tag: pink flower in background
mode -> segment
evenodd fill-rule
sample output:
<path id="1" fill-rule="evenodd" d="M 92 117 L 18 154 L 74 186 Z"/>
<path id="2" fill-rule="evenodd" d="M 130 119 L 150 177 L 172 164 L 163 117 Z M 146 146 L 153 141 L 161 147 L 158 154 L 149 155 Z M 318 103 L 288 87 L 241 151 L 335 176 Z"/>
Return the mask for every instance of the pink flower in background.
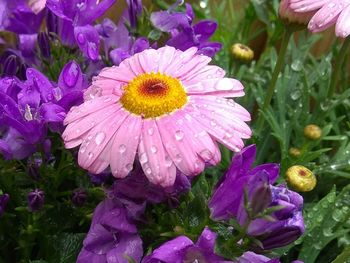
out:
<path id="1" fill-rule="evenodd" d="M 46 0 L 27 0 L 27 3 L 28 5 L 35 14 L 37 14 L 41 12 L 45 7 L 46 3 Z"/>
<path id="2" fill-rule="evenodd" d="M 295 11 L 291 8 L 291 4 L 293 0 L 282 0 L 280 3 L 279 10 L 279 14 L 280 18 L 290 23 L 304 24 L 308 24 L 310 20 L 315 13 L 315 12 L 299 13 Z"/>
<path id="3" fill-rule="evenodd" d="M 109 166 L 114 176 L 120 178 L 127 176 L 132 169 L 136 154 L 149 181 L 165 187 L 173 184 L 176 177 L 176 168 L 186 175 L 191 176 L 201 173 L 207 164 L 216 165 L 221 159 L 218 142 L 235 151 L 239 151 L 244 145 L 242 139 L 251 137 L 251 130 L 245 122 L 250 120 L 250 115 L 242 106 L 235 104 L 231 97 L 239 97 L 244 95 L 242 84 L 237 80 L 224 77 L 225 71 L 219 67 L 207 64 L 212 60 L 205 55 L 196 55 L 197 47 L 183 51 L 167 46 L 157 50 L 149 49 L 135 55 L 123 61 L 120 65 L 103 69 L 99 75 L 93 79 L 92 85 L 85 93 L 85 103 L 70 110 L 65 120 L 66 129 L 63 134 L 66 148 L 80 147 L 78 158 L 79 165 L 93 173 L 100 173 Z"/>
<path id="4" fill-rule="evenodd" d="M 320 32 L 334 25 L 335 25 L 335 32 L 338 37 L 345 38 L 349 36 L 350 32 L 350 0 L 290 0 L 290 8 L 296 12 L 300 13 L 304 13 L 315 12 L 308 25 L 309 30 L 313 32 Z"/>

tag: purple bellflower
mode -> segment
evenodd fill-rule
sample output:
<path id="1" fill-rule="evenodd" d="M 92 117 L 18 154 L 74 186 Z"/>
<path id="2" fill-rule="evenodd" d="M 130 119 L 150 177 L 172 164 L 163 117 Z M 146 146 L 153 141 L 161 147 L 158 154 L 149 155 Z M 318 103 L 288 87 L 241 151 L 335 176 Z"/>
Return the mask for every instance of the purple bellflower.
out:
<path id="1" fill-rule="evenodd" d="M 205 228 L 195 244 L 190 239 L 185 236 L 180 236 L 176 238 L 165 243 L 153 251 L 151 255 L 146 256 L 142 261 L 142 263 L 152 263 L 165 262 L 169 263 L 192 262 L 205 262 L 226 263 L 233 262 L 231 261 L 227 261 L 223 258 L 219 256 L 214 253 L 214 249 L 217 235 L 208 228 Z"/>
<path id="2" fill-rule="evenodd" d="M 27 200 L 28 198 L 28 205 L 29 209 L 33 212 L 39 211 L 43 206 L 44 205 L 45 197 L 44 191 L 43 191 L 39 189 L 36 189 L 28 193 Z"/>
<path id="3" fill-rule="evenodd" d="M 99 38 L 97 30 L 91 25 L 94 21 L 105 13 L 117 0 L 104 0 L 100 1 L 90 0 L 85 1 L 77 0 L 47 0 L 46 5 L 55 15 L 59 17 L 59 28 L 58 30 L 63 43 L 71 45 L 75 43 L 78 45 L 80 49 L 86 57 L 94 61 L 98 60 L 99 54 Z"/>
<path id="4" fill-rule="evenodd" d="M 4 155 L 5 159 L 22 159 L 27 157 L 36 151 L 36 146 L 41 144 L 45 150 L 47 145 L 46 137 L 48 124 L 54 132 L 60 129 L 67 112 L 72 106 L 81 103 L 83 96 L 82 90 L 85 86 L 84 79 L 78 64 L 73 61 L 67 64 L 63 69 L 60 75 L 58 86 L 50 81 L 42 74 L 38 71 L 32 68 L 28 68 L 26 72 L 26 81 L 21 81 L 14 77 L 7 77 L 0 79 L 0 152 Z"/>
<path id="5" fill-rule="evenodd" d="M 284 185 L 275 186 L 271 185 L 276 182 L 279 174 L 279 166 L 276 164 L 263 164 L 251 169 L 255 158 L 256 148 L 252 145 L 242 150 L 242 152 L 235 155 L 228 171 L 221 179 L 217 185 L 213 195 L 209 201 L 209 207 L 211 211 L 211 218 L 215 220 L 228 220 L 233 217 L 243 226 L 249 221 L 248 235 L 258 238 L 262 243 L 262 249 L 267 250 L 286 245 L 294 241 L 303 234 L 305 228 L 302 214 L 303 198 L 297 193 L 287 189 Z M 249 219 L 244 204 L 244 191 L 247 191 L 249 201 L 253 213 L 258 214 L 268 207 L 281 206 L 281 209 L 276 211 L 271 214 L 272 220 L 268 220 L 261 218 L 257 218 Z"/>
<path id="6" fill-rule="evenodd" d="M 100 203 L 95 209 L 90 229 L 83 243 L 83 247 L 77 259 L 77 263 L 93 262 L 96 263 L 128 263 L 127 257 L 131 258 L 136 262 L 140 262 L 143 253 L 142 242 L 141 238 L 138 236 L 136 227 L 128 216 L 127 210 L 118 202 L 115 200 L 107 199 Z"/>
<path id="7" fill-rule="evenodd" d="M 186 13 L 174 11 L 174 9 L 183 1 L 178 1 L 166 11 L 155 12 L 151 14 L 151 23 L 162 32 L 166 32 L 170 34 L 170 39 L 165 43 L 168 45 L 184 51 L 193 46 L 198 47 L 198 53 L 213 57 L 222 47 L 221 43 L 215 42 L 210 42 L 209 39 L 215 32 L 217 28 L 217 22 L 210 20 L 203 20 L 192 26 L 194 15 L 191 5 L 186 4 Z"/>

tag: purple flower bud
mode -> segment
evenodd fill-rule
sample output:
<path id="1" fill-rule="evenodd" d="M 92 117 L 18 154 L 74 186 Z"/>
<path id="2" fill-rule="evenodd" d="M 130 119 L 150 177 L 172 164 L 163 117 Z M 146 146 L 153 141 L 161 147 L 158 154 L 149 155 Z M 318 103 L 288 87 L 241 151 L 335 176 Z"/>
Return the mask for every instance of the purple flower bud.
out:
<path id="1" fill-rule="evenodd" d="M 25 63 L 20 63 L 17 75 L 18 78 L 22 80 L 26 80 L 26 71 L 28 67 Z"/>
<path id="2" fill-rule="evenodd" d="M 256 215 L 260 213 L 265 209 L 271 204 L 272 193 L 271 192 L 270 186 L 265 183 L 258 187 L 253 194 L 251 201 L 252 211 L 254 215 Z"/>
<path id="3" fill-rule="evenodd" d="M 72 195 L 72 201 L 74 205 L 78 207 L 83 206 L 87 199 L 87 193 L 85 189 L 79 188 L 75 190 L 74 191 Z"/>
<path id="4" fill-rule="evenodd" d="M 46 19 L 46 24 L 48 32 L 52 32 L 57 34 L 58 32 L 58 19 L 56 15 L 53 13 L 54 12 L 48 11 Z"/>
<path id="5" fill-rule="evenodd" d="M 45 199 L 45 195 L 43 190 L 38 189 L 33 190 L 35 191 L 29 192 L 27 197 L 28 199 L 28 203 L 29 209 L 33 212 L 35 212 L 39 210 L 43 207 Z"/>
<path id="6" fill-rule="evenodd" d="M 33 160 L 29 160 L 28 163 L 27 169 L 27 173 L 32 179 L 36 181 L 40 180 L 41 176 L 40 171 L 40 167 L 42 163 L 42 159 L 40 158 L 36 158 Z"/>
<path id="7" fill-rule="evenodd" d="M 49 58 L 51 55 L 50 41 L 49 36 L 46 32 L 40 32 L 38 35 L 38 45 L 41 53 L 44 58 Z"/>
<path id="8" fill-rule="evenodd" d="M 100 185 L 104 183 L 110 179 L 111 177 L 111 173 L 107 172 L 103 172 L 99 174 L 92 174 L 90 173 L 88 174 L 92 183 L 92 184 L 96 185 Z"/>
<path id="9" fill-rule="evenodd" d="M 4 71 L 3 71 L 5 75 L 7 75 L 12 76 L 16 74 L 18 68 L 18 64 L 17 57 L 15 55 L 11 55 L 7 57 L 4 63 Z"/>
<path id="10" fill-rule="evenodd" d="M 0 196 L 0 216 L 2 216 L 4 212 L 6 207 L 9 200 L 9 195 L 7 194 L 3 194 L 1 195 Z"/>

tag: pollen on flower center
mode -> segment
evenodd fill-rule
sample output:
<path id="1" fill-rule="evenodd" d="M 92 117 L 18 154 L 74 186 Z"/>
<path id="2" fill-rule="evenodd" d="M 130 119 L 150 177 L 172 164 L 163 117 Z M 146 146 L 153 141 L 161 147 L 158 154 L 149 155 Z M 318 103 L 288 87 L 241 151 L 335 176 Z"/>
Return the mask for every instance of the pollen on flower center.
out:
<path id="1" fill-rule="evenodd" d="M 130 112 L 144 117 L 145 118 L 152 118 L 161 116 L 172 112 L 177 109 L 179 109 L 185 105 L 187 101 L 187 96 L 183 87 L 179 80 L 170 76 L 164 74 L 151 72 L 153 73 L 145 73 L 137 76 L 124 87 L 124 93 L 120 101 L 124 108 Z"/>

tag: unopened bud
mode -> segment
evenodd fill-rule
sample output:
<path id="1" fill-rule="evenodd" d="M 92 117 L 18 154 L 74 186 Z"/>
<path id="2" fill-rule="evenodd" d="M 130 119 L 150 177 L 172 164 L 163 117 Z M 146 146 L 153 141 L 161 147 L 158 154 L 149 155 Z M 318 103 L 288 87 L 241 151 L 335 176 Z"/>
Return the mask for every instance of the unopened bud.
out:
<path id="1" fill-rule="evenodd" d="M 301 152 L 299 148 L 291 147 L 289 150 L 289 155 L 295 158 L 296 158 L 300 157 L 301 153 Z"/>
<path id="2" fill-rule="evenodd" d="M 322 135 L 322 131 L 320 127 L 316 125 L 312 124 L 308 125 L 304 128 L 304 136 L 309 139 L 312 140 L 316 140 L 320 139 Z"/>
<path id="3" fill-rule="evenodd" d="M 79 207 L 84 205 L 87 199 L 87 193 L 85 189 L 80 188 L 75 190 L 74 191 L 72 197 L 72 201 L 75 206 Z"/>
<path id="4" fill-rule="evenodd" d="M 247 63 L 252 61 L 254 57 L 254 51 L 247 46 L 239 43 L 237 43 L 231 46 L 231 52 L 234 58 L 242 62 Z"/>
<path id="5" fill-rule="evenodd" d="M 28 205 L 29 209 L 33 212 L 35 212 L 39 210 L 43 207 L 45 199 L 45 196 L 44 191 L 43 191 L 39 189 L 35 189 L 34 191 L 28 193 Z"/>
<path id="6" fill-rule="evenodd" d="M 282 21 L 287 24 L 291 24 L 298 25 L 304 27 L 307 25 L 312 17 L 316 12 L 317 11 L 307 12 L 297 12 L 293 10 L 290 6 L 291 5 L 290 0 L 283 0 L 280 2 L 279 11 L 279 15 Z"/>
<path id="7" fill-rule="evenodd" d="M 299 165 L 296 165 L 289 168 L 286 173 L 286 180 L 289 185 L 297 191 L 302 192 L 307 192 L 312 190 L 316 187 L 317 180 L 314 174 L 307 168 L 303 166 Z"/>
<path id="8" fill-rule="evenodd" d="M 2 216 L 5 211 L 5 209 L 9 200 L 9 195 L 7 194 L 1 194 L 0 197 L 0 216 Z"/>
<path id="9" fill-rule="evenodd" d="M 49 58 L 51 55 L 50 41 L 49 36 L 46 32 L 40 32 L 38 35 L 38 45 L 41 53 L 44 58 Z"/>
<path id="10" fill-rule="evenodd" d="M 17 57 L 15 55 L 11 55 L 7 57 L 4 63 L 4 69 L 3 71 L 5 75 L 10 76 L 14 76 L 16 73 L 18 68 L 18 64 Z"/>

